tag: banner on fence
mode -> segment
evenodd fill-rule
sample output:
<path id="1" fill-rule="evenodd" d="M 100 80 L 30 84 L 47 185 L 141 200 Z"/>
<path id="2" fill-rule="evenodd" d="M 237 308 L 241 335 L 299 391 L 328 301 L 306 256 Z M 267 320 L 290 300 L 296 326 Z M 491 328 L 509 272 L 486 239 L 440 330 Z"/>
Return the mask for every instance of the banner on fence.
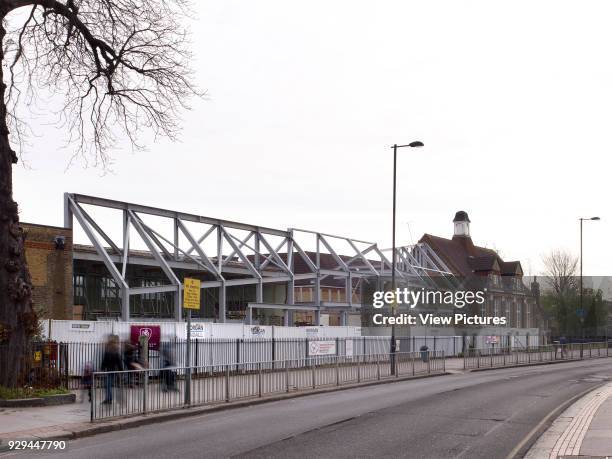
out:
<path id="1" fill-rule="evenodd" d="M 95 328 L 95 324 L 90 322 L 82 321 L 71 321 L 70 324 L 70 330 L 72 331 L 76 331 L 93 332 Z"/>
<path id="2" fill-rule="evenodd" d="M 131 343 L 137 346 L 139 342 L 140 336 L 148 336 L 149 350 L 159 350 L 160 339 L 161 335 L 161 327 L 158 325 L 130 325 L 130 339 Z"/>
<path id="3" fill-rule="evenodd" d="M 267 337 L 266 334 L 266 330 L 264 327 L 260 326 L 252 326 L 254 327 L 250 327 L 250 333 L 251 337 L 258 338 L 263 338 Z"/>
<path id="4" fill-rule="evenodd" d="M 485 343 L 488 344 L 498 344 L 499 342 L 499 336 L 486 336 L 485 339 Z"/>
<path id="5" fill-rule="evenodd" d="M 190 333 L 191 339 L 204 339 L 208 336 L 206 336 L 205 325 L 202 323 L 192 323 L 190 327 Z M 186 327 L 188 326 L 186 323 Z"/>
<path id="6" fill-rule="evenodd" d="M 319 356 L 336 355 L 336 340 L 327 340 L 325 341 L 311 341 L 309 344 L 309 356 Z"/>
<path id="7" fill-rule="evenodd" d="M 354 353 L 353 345 L 354 343 L 352 338 L 350 338 L 345 341 L 345 355 L 348 357 L 352 357 Z"/>

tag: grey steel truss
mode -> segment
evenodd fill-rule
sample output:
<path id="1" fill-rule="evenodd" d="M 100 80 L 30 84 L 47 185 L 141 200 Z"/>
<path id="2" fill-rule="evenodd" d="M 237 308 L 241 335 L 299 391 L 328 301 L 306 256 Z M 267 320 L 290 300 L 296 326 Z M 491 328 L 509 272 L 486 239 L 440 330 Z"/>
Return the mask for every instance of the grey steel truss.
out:
<path id="1" fill-rule="evenodd" d="M 285 311 L 302 310 L 314 311 L 319 322 L 321 312 L 338 311 L 345 322 L 347 312 L 356 310 L 362 305 L 353 303 L 353 294 L 362 281 L 374 279 L 378 282 L 385 282 L 391 275 L 392 263 L 376 243 L 318 232 L 296 229 L 281 230 L 96 197 L 65 193 L 65 227 L 72 228 L 75 219 L 93 247 L 93 251 L 74 251 L 74 258 L 101 261 L 106 267 L 121 292 L 121 320 L 130 320 L 130 296 L 171 291 L 174 299 L 174 314 L 176 321 L 182 318 L 182 281 L 177 271 L 206 274 L 207 280 L 201 282 L 201 289 L 218 289 L 219 320 L 226 321 L 226 288 L 240 285 L 255 285 L 255 299 L 248 305 L 249 313 L 260 304 L 262 309 L 273 307 L 268 303 L 264 303 L 263 288 L 266 283 L 286 284 L 286 303 L 277 306 Z M 436 286 L 433 278 L 439 276 L 452 276 L 448 267 L 426 244 L 397 248 L 396 275 L 398 282 L 408 286 L 432 288 Z M 128 285 L 127 270 L 129 265 L 145 265 L 158 267 L 167 279 L 167 284 L 156 286 L 132 286 Z M 85 208 L 109 208 L 122 213 L 120 244 L 115 242 L 102 227 L 109 224 L 95 219 Z M 328 281 L 344 288 L 345 302 L 323 302 L 321 296 L 322 287 Z M 295 304 L 294 298 L 296 285 L 313 285 L 312 302 Z M 146 250 L 132 250 L 130 238 L 138 235 Z M 160 221 L 171 223 L 171 234 L 165 233 L 161 225 Z M 315 248 L 309 251 L 303 249 L 308 242 Z M 299 269 L 295 268 L 299 258 Z"/>

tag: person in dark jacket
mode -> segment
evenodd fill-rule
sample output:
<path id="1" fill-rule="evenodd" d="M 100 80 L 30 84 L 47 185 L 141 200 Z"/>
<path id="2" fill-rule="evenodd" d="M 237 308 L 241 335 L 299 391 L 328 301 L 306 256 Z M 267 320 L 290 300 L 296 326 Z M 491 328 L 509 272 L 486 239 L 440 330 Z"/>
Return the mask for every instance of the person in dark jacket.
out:
<path id="1" fill-rule="evenodd" d="M 114 372 L 123 370 L 122 360 L 120 352 L 119 338 L 115 335 L 111 335 L 107 342 L 101 366 L 101 370 L 105 372 Z M 103 403 L 108 404 L 112 403 L 113 395 L 113 383 L 118 375 L 110 373 L 106 375 L 105 382 L 106 396 Z"/>
<path id="2" fill-rule="evenodd" d="M 171 368 L 175 366 L 173 355 L 168 345 L 163 345 L 161 354 L 162 358 L 162 365 L 164 369 L 162 372 L 162 390 L 165 392 L 169 390 L 172 391 L 178 391 L 176 384 L 176 376 L 175 371 Z"/>

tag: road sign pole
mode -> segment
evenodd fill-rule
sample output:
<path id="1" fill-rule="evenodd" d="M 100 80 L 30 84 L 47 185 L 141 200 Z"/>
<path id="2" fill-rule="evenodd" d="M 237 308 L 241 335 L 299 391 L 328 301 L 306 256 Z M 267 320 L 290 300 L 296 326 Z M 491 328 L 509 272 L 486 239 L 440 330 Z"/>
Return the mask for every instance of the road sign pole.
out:
<path id="1" fill-rule="evenodd" d="M 190 405 L 191 383 L 191 309 L 187 309 L 187 334 L 185 360 L 186 360 L 185 365 L 186 369 L 185 380 L 185 405 Z"/>

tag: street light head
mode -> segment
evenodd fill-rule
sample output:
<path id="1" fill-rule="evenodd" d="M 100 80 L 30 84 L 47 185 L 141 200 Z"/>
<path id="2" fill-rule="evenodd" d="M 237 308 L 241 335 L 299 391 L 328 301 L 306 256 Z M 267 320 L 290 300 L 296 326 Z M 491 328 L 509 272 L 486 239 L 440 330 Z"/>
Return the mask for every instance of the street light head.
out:
<path id="1" fill-rule="evenodd" d="M 599 221 L 600 219 L 600 217 L 593 217 L 589 219 L 592 220 Z"/>
<path id="2" fill-rule="evenodd" d="M 423 147 L 424 145 L 424 143 L 420 141 L 414 141 L 409 144 L 409 146 L 414 148 L 415 147 Z"/>

